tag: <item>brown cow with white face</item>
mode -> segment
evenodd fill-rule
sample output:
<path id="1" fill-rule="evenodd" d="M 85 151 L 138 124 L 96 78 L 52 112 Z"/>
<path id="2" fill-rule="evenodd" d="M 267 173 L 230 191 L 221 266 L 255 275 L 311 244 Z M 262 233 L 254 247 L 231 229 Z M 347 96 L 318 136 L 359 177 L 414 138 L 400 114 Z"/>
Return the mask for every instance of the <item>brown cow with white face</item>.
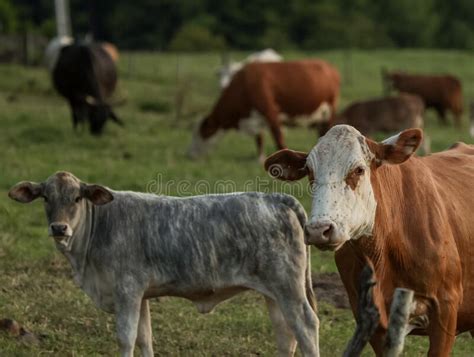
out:
<path id="1" fill-rule="evenodd" d="M 336 250 L 336 262 L 355 312 L 357 301 L 356 283 L 365 260 L 370 259 L 374 265 L 378 284 L 374 290 L 375 301 L 381 313 L 380 326 L 370 342 L 378 356 L 382 353 L 383 339 L 387 326 L 389 308 L 395 287 L 405 287 L 415 291 L 416 306 L 410 317 L 408 333 L 428 335 L 430 340 L 429 356 L 449 356 L 457 333 L 474 329 L 474 220 L 470 217 L 474 211 L 474 147 L 459 143 L 449 150 L 426 157 L 411 157 L 422 141 L 422 130 L 409 129 L 380 143 L 367 139 L 351 126 L 339 125 L 330 129 L 309 153 L 296 152 L 285 149 L 269 157 L 265 164 L 267 170 L 283 180 L 296 180 L 308 176 L 312 184 L 313 203 L 311 215 L 305 228 L 306 242 L 322 249 Z"/>

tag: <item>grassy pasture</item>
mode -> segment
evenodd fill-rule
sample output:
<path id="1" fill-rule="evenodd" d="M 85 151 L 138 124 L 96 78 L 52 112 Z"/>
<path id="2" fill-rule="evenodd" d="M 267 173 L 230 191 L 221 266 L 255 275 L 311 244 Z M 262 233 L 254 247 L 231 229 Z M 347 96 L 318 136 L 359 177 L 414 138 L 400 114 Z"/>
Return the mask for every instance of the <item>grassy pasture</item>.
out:
<path id="1" fill-rule="evenodd" d="M 12 185 L 21 180 L 41 181 L 57 170 L 69 170 L 85 181 L 101 183 L 117 189 L 144 191 L 175 195 L 188 195 L 210 191 L 247 190 L 283 191 L 295 194 L 309 211 L 311 201 L 303 185 L 284 185 L 271 181 L 257 162 L 253 138 L 234 133 L 225 134 L 209 157 L 196 162 L 189 161 L 183 153 L 189 143 L 194 122 L 210 108 L 219 91 L 215 71 L 220 63 L 218 54 L 192 54 L 124 53 L 120 61 L 121 82 L 118 94 L 128 98 L 127 103 L 116 110 L 126 124 L 125 130 L 109 122 L 104 136 L 99 139 L 91 137 L 86 131 L 76 134 L 72 133 L 70 114 L 65 102 L 53 92 L 46 71 L 42 68 L 29 68 L 0 64 L 0 318 L 13 318 L 33 332 L 47 335 L 38 346 L 25 345 L 0 332 L 0 356 L 84 356 L 117 355 L 114 322 L 111 316 L 95 308 L 89 298 L 73 284 L 68 263 L 55 249 L 47 234 L 42 204 L 37 201 L 27 206 L 9 200 L 5 194 Z M 155 354 L 159 355 L 206 356 L 275 355 L 272 330 L 262 298 L 252 293 L 246 293 L 220 305 L 211 316 L 199 315 L 191 303 L 180 299 L 164 298 L 151 304 Z M 474 96 L 474 55 L 465 52 L 380 50 L 348 53 L 340 51 L 313 53 L 283 53 L 289 59 L 317 56 L 329 60 L 339 68 L 343 76 L 341 107 L 353 100 L 377 96 L 381 93 L 380 66 L 419 72 L 448 72 L 459 76 L 463 82 L 466 101 Z M 321 355 L 341 355 L 354 329 L 352 313 L 321 303 Z M 429 110 L 426 119 L 426 129 L 432 138 L 432 151 L 439 151 L 460 140 L 470 143 L 466 114 L 462 131 L 439 125 L 434 114 Z M 286 129 L 287 144 L 293 149 L 308 150 L 316 141 L 316 133 L 303 129 Z M 322 253 L 313 249 L 313 272 L 331 272 L 336 270 L 331 253 Z M 405 356 L 419 356 L 427 352 L 427 338 L 408 337 Z M 474 339 L 462 334 L 456 341 L 454 356 L 474 356 Z M 177 98 L 182 100 L 182 116 L 177 121 L 175 111 Z M 274 151 L 273 141 L 266 135 L 266 153 Z M 364 355 L 374 355 L 368 348 Z M 241 53 L 234 56 L 240 58 L 247 54 Z"/>

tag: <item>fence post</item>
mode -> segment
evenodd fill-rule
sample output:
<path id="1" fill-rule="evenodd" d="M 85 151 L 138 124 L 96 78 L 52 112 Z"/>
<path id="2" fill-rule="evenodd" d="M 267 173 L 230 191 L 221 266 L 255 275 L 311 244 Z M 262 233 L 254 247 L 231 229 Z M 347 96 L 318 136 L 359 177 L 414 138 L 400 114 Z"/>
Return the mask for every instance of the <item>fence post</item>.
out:
<path id="1" fill-rule="evenodd" d="M 395 357 L 400 355 L 403 349 L 406 332 L 406 328 L 411 310 L 412 310 L 414 293 L 412 290 L 401 288 L 397 288 L 395 291 L 390 311 L 389 323 L 384 346 L 384 356 L 389 357 Z"/>

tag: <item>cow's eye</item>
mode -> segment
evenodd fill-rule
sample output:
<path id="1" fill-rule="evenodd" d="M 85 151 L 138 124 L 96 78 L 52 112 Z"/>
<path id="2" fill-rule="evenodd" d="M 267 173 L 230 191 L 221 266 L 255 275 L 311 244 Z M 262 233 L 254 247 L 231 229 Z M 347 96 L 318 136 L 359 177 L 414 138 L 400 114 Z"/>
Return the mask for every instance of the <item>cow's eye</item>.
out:
<path id="1" fill-rule="evenodd" d="M 45 196 L 43 196 L 44 201 L 45 203 L 48 202 L 48 198 Z"/>
<path id="2" fill-rule="evenodd" d="M 358 167 L 354 170 L 354 174 L 358 176 L 360 176 L 364 174 L 365 170 L 363 167 L 360 166 Z"/>
<path id="3" fill-rule="evenodd" d="M 75 202 L 78 203 L 81 201 L 82 197 L 79 196 L 75 198 Z"/>

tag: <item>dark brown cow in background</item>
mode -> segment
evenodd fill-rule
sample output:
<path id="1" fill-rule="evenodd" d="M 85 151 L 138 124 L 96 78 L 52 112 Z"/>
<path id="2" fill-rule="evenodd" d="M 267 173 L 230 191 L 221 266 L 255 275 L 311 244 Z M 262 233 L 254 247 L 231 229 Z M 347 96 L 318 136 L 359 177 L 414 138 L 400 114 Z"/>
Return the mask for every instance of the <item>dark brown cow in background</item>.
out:
<path id="1" fill-rule="evenodd" d="M 71 109 L 74 129 L 76 129 L 78 124 L 89 120 L 91 134 L 100 135 L 106 122 L 109 118 L 118 124 L 123 125 L 122 121 L 115 115 L 110 101 L 117 85 L 117 73 L 116 62 L 118 58 L 118 52 L 115 46 L 105 43 L 98 43 L 82 44 L 74 43 L 72 38 L 62 37 L 51 40 L 45 54 L 55 90 L 67 100 Z"/>
<path id="2" fill-rule="evenodd" d="M 263 147 L 263 131 L 265 127 L 269 128 L 278 149 L 285 148 L 281 127 L 283 121 L 295 122 L 299 116 L 309 116 L 306 122 L 314 124 L 323 120 L 327 120 L 327 115 L 320 114 L 329 108 L 331 115 L 335 112 L 337 100 L 339 95 L 340 79 L 338 71 L 329 63 L 319 60 L 306 60 L 302 61 L 263 63 L 250 63 L 236 73 L 229 85 L 222 91 L 219 98 L 210 114 L 205 117 L 198 127 L 189 150 L 189 155 L 194 158 L 204 154 L 219 131 L 231 129 L 238 129 L 255 136 L 260 160 L 264 160 Z"/>
<path id="3" fill-rule="evenodd" d="M 365 136 L 371 137 L 376 133 L 385 133 L 389 134 L 396 133 L 409 128 L 424 128 L 424 121 L 423 117 L 425 107 L 423 101 L 419 96 L 408 94 L 401 94 L 397 96 L 371 99 L 363 101 L 354 102 L 349 105 L 340 113 L 336 114 L 331 125 L 345 124 L 353 126 Z M 423 150 L 425 154 L 430 152 L 429 138 L 425 136 L 423 144 Z M 327 128 L 323 128 L 319 134 L 324 134 L 329 128 L 327 124 Z"/>
<path id="4" fill-rule="evenodd" d="M 382 68 L 382 77 L 385 93 L 386 95 L 393 89 L 403 92 L 415 94 L 421 97 L 425 104 L 426 108 L 431 108 L 435 109 L 443 123 L 446 123 L 446 112 L 450 110 L 454 117 L 455 124 L 459 127 L 461 126 L 461 116 L 463 112 L 463 103 L 462 86 L 459 79 L 451 75 L 421 75 L 409 74 L 398 71 L 389 72 Z"/>

